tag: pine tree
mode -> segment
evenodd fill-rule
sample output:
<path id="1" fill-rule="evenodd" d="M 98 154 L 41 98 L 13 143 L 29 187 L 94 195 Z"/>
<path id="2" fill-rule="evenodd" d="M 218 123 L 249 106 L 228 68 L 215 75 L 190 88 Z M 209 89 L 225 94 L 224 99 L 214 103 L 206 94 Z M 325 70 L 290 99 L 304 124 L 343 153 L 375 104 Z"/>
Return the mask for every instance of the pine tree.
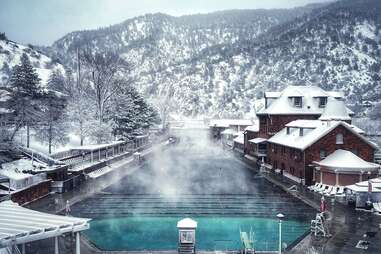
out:
<path id="1" fill-rule="evenodd" d="M 63 93 L 67 92 L 66 91 L 65 77 L 64 76 L 60 70 L 53 70 L 50 75 L 47 83 L 49 88 L 49 89 Z"/>
<path id="2" fill-rule="evenodd" d="M 137 92 L 135 88 L 129 85 L 125 84 L 121 88 L 118 93 L 118 97 L 113 100 L 113 106 L 109 114 L 113 123 L 113 134 L 116 136 L 122 136 L 130 139 L 133 135 L 133 133 L 137 132 L 141 133 L 143 132 L 155 123 L 159 123 L 159 119 L 157 111 L 143 99 L 143 97 Z"/>
<path id="3" fill-rule="evenodd" d="M 32 66 L 27 55 L 24 53 L 21 58 L 21 63 L 13 68 L 12 75 L 9 81 L 12 91 L 12 95 L 8 105 L 9 109 L 14 112 L 15 127 L 10 139 L 12 141 L 15 135 L 20 128 L 26 126 L 27 128 L 27 146 L 29 146 L 29 126 L 34 123 L 39 121 L 42 117 L 40 104 L 40 100 L 44 97 L 44 93 L 39 86 L 40 80 L 37 73 Z"/>

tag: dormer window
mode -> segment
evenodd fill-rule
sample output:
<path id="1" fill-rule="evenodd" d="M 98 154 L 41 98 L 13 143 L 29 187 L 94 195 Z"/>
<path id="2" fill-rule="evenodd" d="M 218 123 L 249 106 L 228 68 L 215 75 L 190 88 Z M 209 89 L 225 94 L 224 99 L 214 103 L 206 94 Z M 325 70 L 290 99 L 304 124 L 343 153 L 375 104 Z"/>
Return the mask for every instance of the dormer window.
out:
<path id="1" fill-rule="evenodd" d="M 294 106 L 297 107 L 302 107 L 302 97 L 295 97 L 293 98 L 294 104 Z"/>
<path id="2" fill-rule="evenodd" d="M 321 108 L 325 108 L 327 103 L 327 97 L 319 97 L 319 107 Z"/>

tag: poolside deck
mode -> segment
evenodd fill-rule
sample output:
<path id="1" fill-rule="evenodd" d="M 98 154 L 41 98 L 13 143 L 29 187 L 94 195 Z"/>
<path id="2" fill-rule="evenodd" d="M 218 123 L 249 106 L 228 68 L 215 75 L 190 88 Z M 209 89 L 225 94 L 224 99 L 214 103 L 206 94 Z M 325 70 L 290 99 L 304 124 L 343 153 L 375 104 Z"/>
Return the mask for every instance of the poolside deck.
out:
<path id="1" fill-rule="evenodd" d="M 305 253 L 309 250 L 313 249 L 317 251 L 316 253 L 333 254 L 348 254 L 379 253 L 381 249 L 381 216 L 374 215 L 370 213 L 361 211 L 357 211 L 346 205 L 336 202 L 334 203 L 328 202 L 328 210 L 332 212 L 333 218 L 331 229 L 332 237 L 325 239 L 317 239 L 310 235 L 308 235 L 288 252 L 293 254 L 300 253 Z M 277 185 L 286 191 L 314 207 L 319 208 L 321 196 L 308 190 L 302 186 L 298 186 L 298 191 L 296 192 L 289 191 L 290 186 L 296 184 L 287 179 L 274 174 L 267 174 L 265 178 Z M 370 242 L 368 249 L 364 250 L 365 249 L 356 248 L 357 243 L 361 240 L 366 240 Z M 377 232 L 374 237 L 363 237 L 368 232 Z"/>

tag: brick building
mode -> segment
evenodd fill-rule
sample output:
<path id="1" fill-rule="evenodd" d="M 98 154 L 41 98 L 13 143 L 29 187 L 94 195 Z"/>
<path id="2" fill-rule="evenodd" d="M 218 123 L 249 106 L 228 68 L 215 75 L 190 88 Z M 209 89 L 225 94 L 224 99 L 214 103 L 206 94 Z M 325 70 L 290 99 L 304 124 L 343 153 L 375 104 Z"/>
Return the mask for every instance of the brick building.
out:
<path id="1" fill-rule="evenodd" d="M 344 102 L 342 93 L 334 91 L 327 91 L 315 86 L 289 86 L 281 92 L 266 92 L 264 95 L 265 103 L 265 107 L 257 112 L 259 120 L 259 128 L 257 132 L 249 132 L 245 133 L 245 154 L 251 157 L 255 161 L 266 161 L 267 153 L 267 140 L 280 131 L 289 123 L 293 121 L 302 119 L 309 120 L 338 120 L 350 123 L 353 112 L 346 107 Z"/>
<path id="2" fill-rule="evenodd" d="M 365 161 L 374 162 L 374 153 L 377 147 L 362 136 L 362 131 L 358 128 L 343 121 L 302 120 L 296 120 L 285 125 L 287 126 L 267 140 L 268 144 L 267 151 L 267 162 L 270 168 L 276 170 L 296 182 L 305 182 L 306 185 L 310 185 L 315 181 L 314 174 L 316 163 L 320 162 L 329 155 L 340 149 L 349 151 Z"/>
<path id="3" fill-rule="evenodd" d="M 334 91 L 325 91 L 319 87 L 315 86 L 289 86 L 281 92 L 266 92 L 264 95 L 265 103 L 265 107 L 257 113 L 260 125 L 259 130 L 259 137 L 264 138 L 269 138 L 284 128 L 286 124 L 295 120 L 303 119 L 310 120 L 316 120 L 323 116 L 326 120 L 329 117 L 333 116 L 334 120 L 341 120 L 350 123 L 353 112 L 346 107 L 343 100 L 344 97 L 342 93 Z M 338 107 L 340 109 L 341 115 L 335 115 Z"/>

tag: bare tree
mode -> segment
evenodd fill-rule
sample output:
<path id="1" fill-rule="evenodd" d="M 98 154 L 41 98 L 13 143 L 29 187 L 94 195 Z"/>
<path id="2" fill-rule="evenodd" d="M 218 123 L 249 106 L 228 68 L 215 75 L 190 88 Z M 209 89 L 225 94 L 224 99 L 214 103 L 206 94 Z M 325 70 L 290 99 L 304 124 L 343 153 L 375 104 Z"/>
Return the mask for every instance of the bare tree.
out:
<path id="1" fill-rule="evenodd" d="M 110 100 L 115 94 L 118 90 L 119 83 L 117 77 L 121 73 L 128 69 L 128 65 L 118 54 L 110 51 L 101 53 L 92 51 L 89 47 L 81 53 L 81 62 L 85 68 L 87 72 L 88 77 L 91 82 L 91 86 L 90 95 L 94 100 L 96 105 L 97 111 L 97 118 L 100 124 L 105 120 L 104 115 L 107 107 Z"/>

